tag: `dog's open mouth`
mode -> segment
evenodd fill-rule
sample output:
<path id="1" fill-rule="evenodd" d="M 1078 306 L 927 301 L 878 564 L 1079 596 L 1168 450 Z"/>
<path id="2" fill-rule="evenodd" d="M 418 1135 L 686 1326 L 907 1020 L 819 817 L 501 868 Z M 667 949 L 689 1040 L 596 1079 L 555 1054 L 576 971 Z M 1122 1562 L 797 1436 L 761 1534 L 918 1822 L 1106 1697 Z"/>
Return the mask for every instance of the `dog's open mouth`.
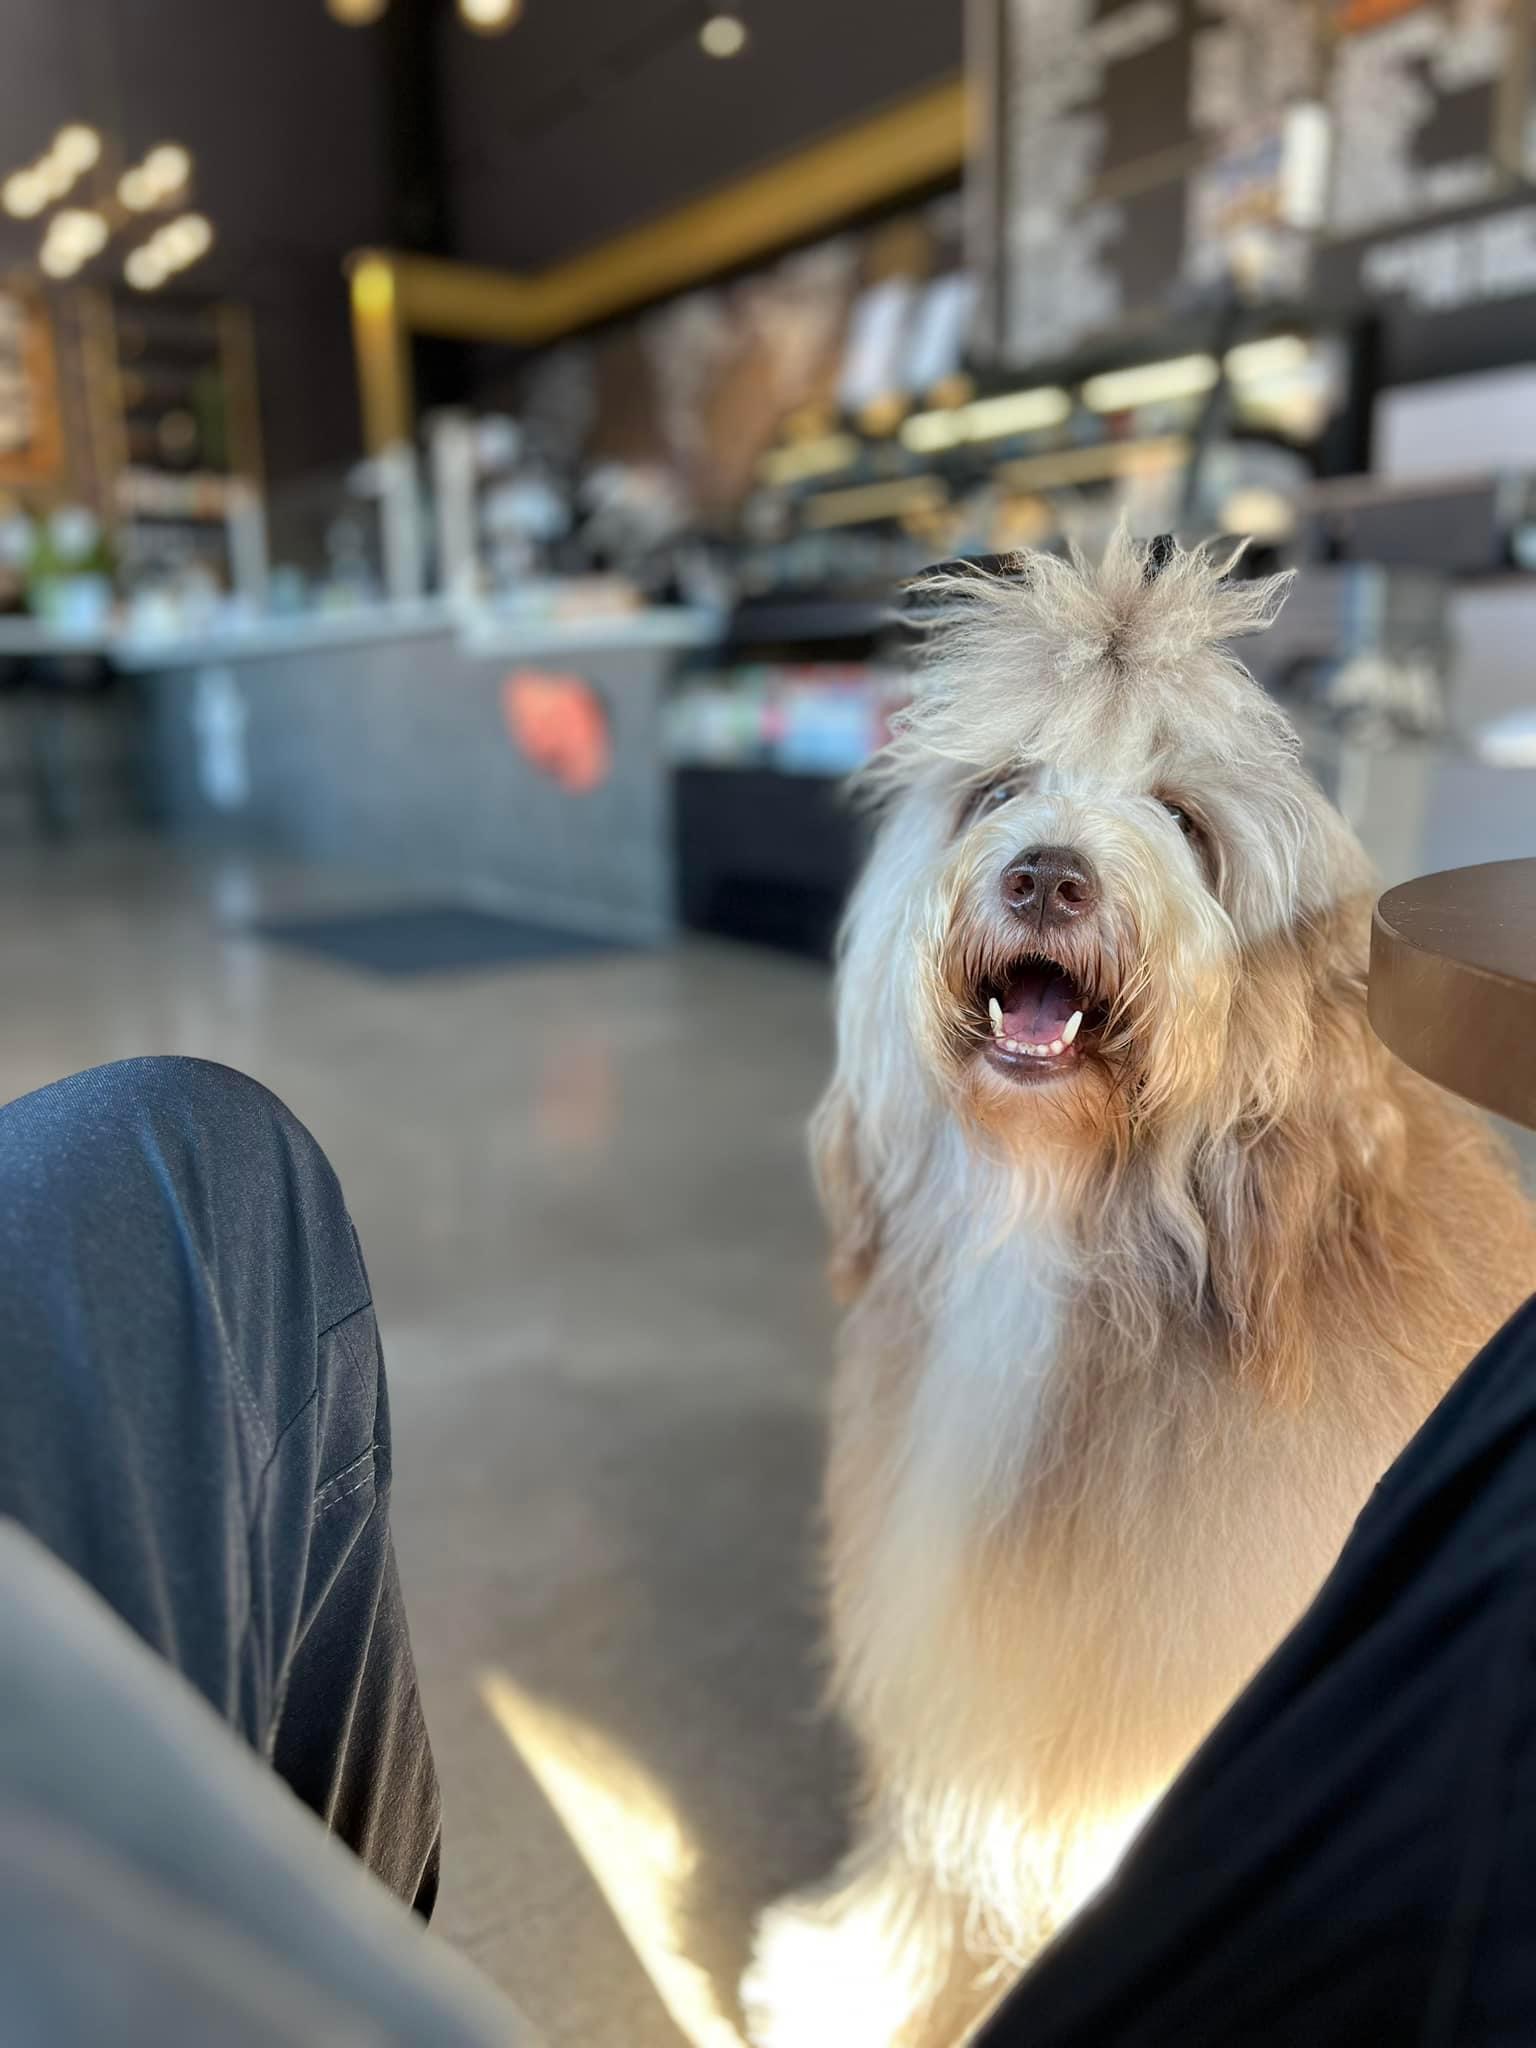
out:
<path id="1" fill-rule="evenodd" d="M 1045 957 L 1030 957 L 1013 963 L 1002 977 L 982 989 L 989 1033 L 984 1055 L 993 1067 L 1019 1080 L 1041 1079 L 1074 1065 L 1102 1025 L 1104 1012 L 1081 988 L 1068 969 Z"/>

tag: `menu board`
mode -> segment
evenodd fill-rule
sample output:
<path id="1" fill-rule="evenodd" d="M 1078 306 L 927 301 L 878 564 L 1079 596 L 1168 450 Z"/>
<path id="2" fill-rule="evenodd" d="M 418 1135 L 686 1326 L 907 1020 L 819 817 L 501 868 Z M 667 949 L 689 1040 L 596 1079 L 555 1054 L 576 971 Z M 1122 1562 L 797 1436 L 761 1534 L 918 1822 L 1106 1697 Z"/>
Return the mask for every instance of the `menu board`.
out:
<path id="1" fill-rule="evenodd" d="M 1013 364 L 1064 357 L 1095 339 L 1235 288 L 1246 299 L 1294 301 L 1348 279 L 1347 298 L 1371 295 L 1366 244 L 1447 215 L 1495 205 L 1508 196 L 1515 170 L 1536 173 L 1536 104 L 1523 104 L 1536 0 L 981 0 L 989 9 L 977 56 L 991 74 L 995 132 L 983 163 L 990 204 L 975 211 L 989 238 L 991 346 Z"/>
<path id="2" fill-rule="evenodd" d="M 1511 48 L 1509 0 L 1438 0 L 1438 4 L 1393 4 L 1393 0 L 1350 0 L 1335 11 L 1336 34 L 1328 95 L 1335 147 L 1329 225 L 1334 234 L 1353 237 L 1489 199 L 1501 183 L 1495 143 L 1499 95 Z"/>
<path id="3" fill-rule="evenodd" d="M 1191 126 L 1203 137 L 1228 146 L 1250 128 L 1315 90 L 1318 57 L 1313 0 L 1201 0 L 1192 12 L 1189 87 Z"/>
<path id="4" fill-rule="evenodd" d="M 1186 0 L 1003 0 L 1000 184 L 1003 286 L 1000 303 L 1003 345 L 1010 356 L 1046 356 L 1066 350 L 1085 332 L 1115 324 L 1134 302 L 1135 290 L 1123 267 L 1136 246 L 1127 205 L 1130 166 L 1182 153 L 1191 142 L 1182 69 L 1187 57 Z M 1159 241 L 1177 243 L 1182 233 L 1180 199 L 1165 178 L 1149 180 L 1166 220 Z"/>
<path id="5" fill-rule="evenodd" d="M 997 0 L 1003 12 L 996 40 L 1002 77 L 998 106 L 999 338 L 1010 358 L 1051 356 L 1156 305 L 1180 279 L 1205 285 L 1226 274 L 1235 237 L 1267 288 L 1294 290 L 1300 281 L 1296 238 L 1284 222 L 1285 111 L 1314 90 L 1317 44 L 1312 0 Z"/>
<path id="6" fill-rule="evenodd" d="M 1195 286 L 1216 287 L 1235 280 L 1249 296 L 1297 296 L 1306 288 L 1310 251 L 1305 229 L 1322 211 L 1321 157 L 1314 146 L 1319 53 L 1312 0 L 1201 0 L 1192 10 L 1189 77 L 1190 121 L 1200 140 L 1202 154 L 1186 179 L 1183 277 Z"/>

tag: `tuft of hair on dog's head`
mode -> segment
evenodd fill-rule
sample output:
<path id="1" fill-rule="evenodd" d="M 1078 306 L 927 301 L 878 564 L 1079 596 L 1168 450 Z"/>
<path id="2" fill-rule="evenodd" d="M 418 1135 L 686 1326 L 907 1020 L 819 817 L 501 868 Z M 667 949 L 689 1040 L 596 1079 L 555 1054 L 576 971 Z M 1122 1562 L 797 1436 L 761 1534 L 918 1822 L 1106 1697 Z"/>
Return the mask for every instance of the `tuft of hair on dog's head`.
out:
<path id="1" fill-rule="evenodd" d="M 906 614 L 918 639 L 918 688 L 893 746 L 872 764 L 867 781 L 875 793 L 937 756 L 969 765 L 1004 748 L 1028 758 L 1045 731 L 1056 754 L 1100 749 L 1109 737 L 1127 758 L 1150 756 L 1160 727 L 1240 714 L 1252 754 L 1299 754 L 1299 741 L 1282 713 L 1227 651 L 1227 643 L 1270 626 L 1285 600 L 1294 571 L 1244 581 L 1235 574 L 1249 543 L 1180 547 L 1166 534 L 1142 546 L 1121 527 L 1096 565 L 1075 548 L 1067 558 L 1036 550 L 937 565 L 911 580 Z"/>

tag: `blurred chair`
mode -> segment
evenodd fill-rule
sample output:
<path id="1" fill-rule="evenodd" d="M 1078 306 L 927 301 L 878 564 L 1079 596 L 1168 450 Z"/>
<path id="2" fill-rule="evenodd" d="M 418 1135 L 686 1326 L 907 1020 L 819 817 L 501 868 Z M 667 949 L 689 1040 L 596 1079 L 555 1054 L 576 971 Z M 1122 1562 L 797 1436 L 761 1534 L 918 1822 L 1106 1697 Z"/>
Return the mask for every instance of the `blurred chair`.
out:
<path id="1" fill-rule="evenodd" d="M 0 836 L 63 839 L 91 829 L 118 829 L 143 817 L 139 771 L 139 721 L 136 707 L 110 659 L 95 650 L 61 649 L 0 657 Z"/>

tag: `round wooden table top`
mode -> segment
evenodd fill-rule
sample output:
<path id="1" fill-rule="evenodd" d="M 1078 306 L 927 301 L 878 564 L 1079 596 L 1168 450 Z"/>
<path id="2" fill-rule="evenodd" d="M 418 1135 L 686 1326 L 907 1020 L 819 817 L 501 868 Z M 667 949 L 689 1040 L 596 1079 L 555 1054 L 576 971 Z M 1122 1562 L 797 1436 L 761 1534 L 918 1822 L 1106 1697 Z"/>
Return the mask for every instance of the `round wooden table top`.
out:
<path id="1" fill-rule="evenodd" d="M 1427 1078 L 1505 1117 L 1536 1128 L 1536 859 L 1492 863 L 1423 876 L 1384 893 L 1373 917 L 1368 1003 L 1370 1023 L 1392 1051 Z"/>

